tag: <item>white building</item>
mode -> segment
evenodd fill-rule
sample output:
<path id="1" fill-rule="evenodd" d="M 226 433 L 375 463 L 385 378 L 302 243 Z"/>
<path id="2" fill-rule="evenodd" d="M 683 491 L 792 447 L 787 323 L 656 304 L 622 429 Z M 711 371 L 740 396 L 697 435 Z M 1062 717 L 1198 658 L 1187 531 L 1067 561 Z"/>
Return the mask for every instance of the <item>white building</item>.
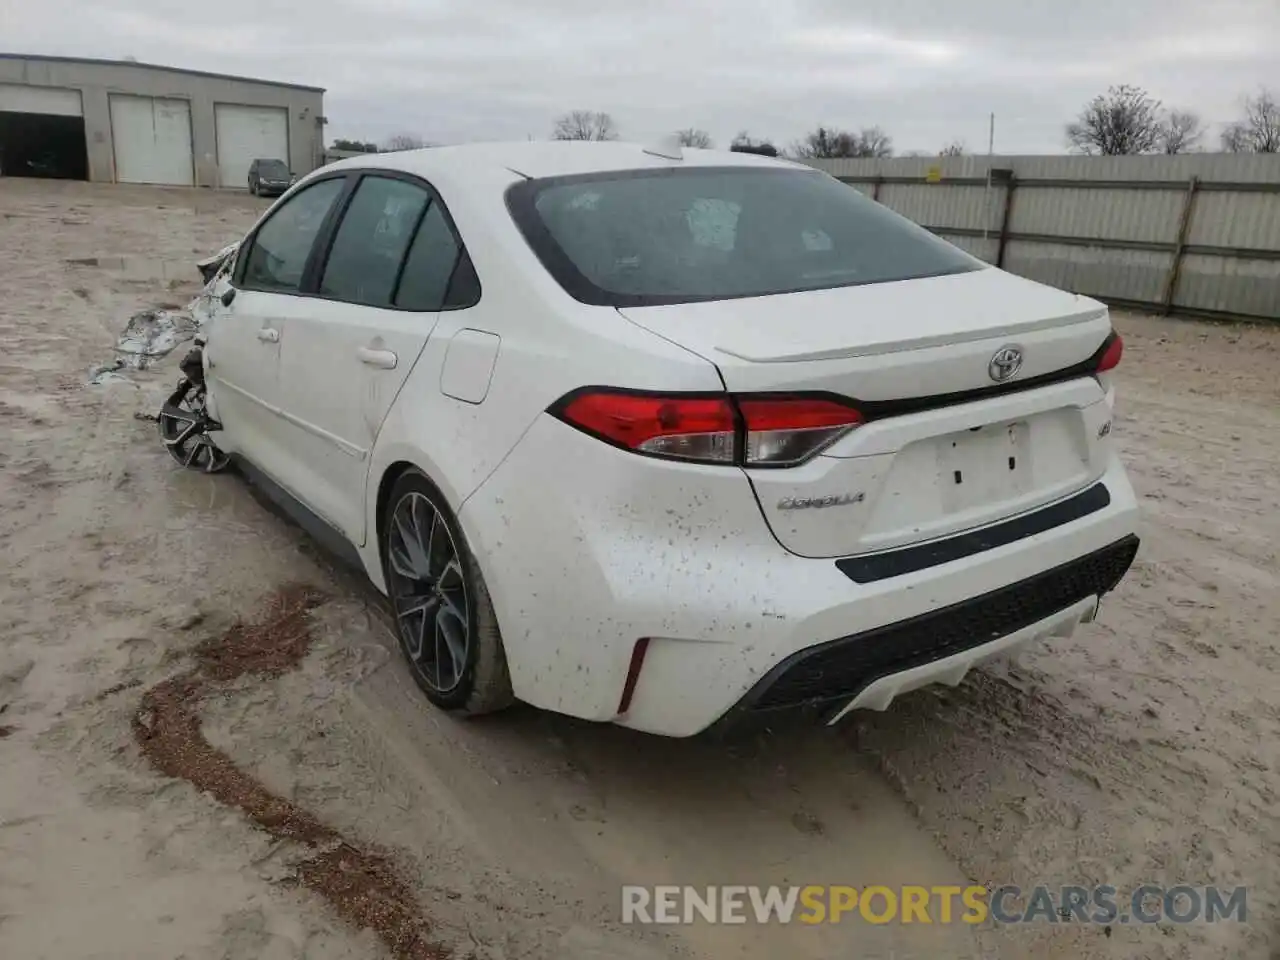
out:
<path id="1" fill-rule="evenodd" d="M 323 164 L 323 89 L 124 61 L 112 61 L 0 53 L 0 176 L 46 176 L 97 181 L 246 188 L 248 165 L 255 158 L 281 159 L 299 176 Z"/>

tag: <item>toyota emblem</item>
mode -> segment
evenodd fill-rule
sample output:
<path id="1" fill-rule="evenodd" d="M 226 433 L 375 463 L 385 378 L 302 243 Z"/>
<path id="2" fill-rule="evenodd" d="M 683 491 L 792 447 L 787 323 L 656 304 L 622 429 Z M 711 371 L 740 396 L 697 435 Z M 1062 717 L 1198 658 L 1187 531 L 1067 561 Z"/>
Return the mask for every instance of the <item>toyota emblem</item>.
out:
<path id="1" fill-rule="evenodd" d="M 1023 360 L 1023 353 L 1022 348 L 1016 345 L 1006 345 L 996 352 L 989 363 L 988 372 L 991 379 L 1000 384 L 1010 379 L 1020 370 Z"/>

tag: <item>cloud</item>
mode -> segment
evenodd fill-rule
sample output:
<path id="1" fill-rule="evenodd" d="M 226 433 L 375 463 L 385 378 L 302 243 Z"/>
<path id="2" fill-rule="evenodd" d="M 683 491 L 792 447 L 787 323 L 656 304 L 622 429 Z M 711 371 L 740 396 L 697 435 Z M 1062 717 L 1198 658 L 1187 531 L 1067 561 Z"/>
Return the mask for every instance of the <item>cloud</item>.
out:
<path id="1" fill-rule="evenodd" d="M 955 44 L 942 41 L 896 36 L 865 27 L 842 27 L 833 29 L 811 28 L 795 32 L 784 38 L 784 42 L 798 49 L 801 54 L 815 52 L 852 58 L 871 57 L 890 59 L 906 64 L 921 63 L 927 64 L 953 62 L 961 55 L 961 48 Z"/>
<path id="2" fill-rule="evenodd" d="M 1114 83 L 1139 83 L 1168 104 L 1197 109 L 1212 123 L 1233 119 L 1241 95 L 1276 77 L 1274 52 L 1280 33 L 1280 4 L 1272 0 L 1173 0 L 988 0 L 970 5 L 941 0 L 813 0 L 650 0 L 643 4 L 588 0 L 310 0 L 303 6 L 241 0 L 195 5 L 186 0 L 128 0 L 70 8 L 70 0 L 0 0 L 5 47 L 18 51 L 139 60 L 325 86 L 329 135 L 379 140 L 404 131 L 438 142 L 546 136 L 557 113 L 576 108 L 608 110 L 628 138 L 644 140 L 689 124 L 707 128 L 723 144 L 742 128 L 785 145 L 820 123 L 851 127 L 879 124 L 892 134 L 899 149 L 933 149 L 955 137 L 985 146 L 988 114 L 997 115 L 997 149 L 1009 152 L 1061 151 L 1063 126 L 1089 97 Z"/>

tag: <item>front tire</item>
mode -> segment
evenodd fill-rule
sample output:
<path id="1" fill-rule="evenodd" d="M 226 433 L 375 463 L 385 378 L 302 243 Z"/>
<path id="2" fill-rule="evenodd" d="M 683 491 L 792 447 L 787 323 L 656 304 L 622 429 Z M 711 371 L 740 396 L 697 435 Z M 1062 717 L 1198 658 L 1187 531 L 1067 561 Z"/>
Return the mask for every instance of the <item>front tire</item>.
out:
<path id="1" fill-rule="evenodd" d="M 205 406 L 204 390 L 196 388 L 185 379 L 163 405 L 157 419 L 159 432 L 165 448 L 177 463 L 186 468 L 210 474 L 222 472 L 229 464 L 229 456 L 217 447 L 208 433 L 209 420 Z"/>
<path id="2" fill-rule="evenodd" d="M 380 546 L 384 573 L 401 648 L 415 680 L 430 701 L 441 708 L 462 714 L 477 715 L 503 709 L 514 701 L 503 645 L 496 617 L 484 580 L 454 515 L 436 487 L 421 472 L 410 469 L 395 482 L 381 523 Z"/>

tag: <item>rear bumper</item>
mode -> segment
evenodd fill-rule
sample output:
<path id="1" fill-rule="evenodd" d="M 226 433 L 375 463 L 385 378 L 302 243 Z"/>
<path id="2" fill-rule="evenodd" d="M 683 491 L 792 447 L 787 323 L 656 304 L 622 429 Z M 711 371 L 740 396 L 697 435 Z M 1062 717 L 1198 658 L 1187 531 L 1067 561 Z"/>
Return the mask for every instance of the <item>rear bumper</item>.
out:
<path id="1" fill-rule="evenodd" d="M 741 471 L 635 457 L 544 416 L 463 507 L 458 516 L 484 574 L 498 616 L 516 697 L 539 707 L 670 736 L 691 736 L 726 718 L 816 704 L 828 718 L 849 703 L 882 708 L 899 692 L 962 673 L 983 658 L 1047 633 L 1061 633 L 1090 617 L 1097 598 L 1123 576 L 1136 548 L 1137 505 L 1123 467 L 1113 456 L 1101 478 L 1107 503 L 1045 529 L 1034 525 L 1012 542 L 996 536 L 980 550 L 863 582 L 828 558 L 806 558 L 783 549 L 764 524 L 750 484 Z M 646 651 L 628 708 L 619 712 L 633 653 L 642 638 Z"/>
<path id="2" fill-rule="evenodd" d="M 834 723 L 852 709 L 885 710 L 896 696 L 934 682 L 957 685 L 974 666 L 1043 638 L 1070 636 L 1081 622 L 1093 620 L 1100 598 L 1116 586 L 1132 564 L 1140 542 L 1135 535 L 1128 535 L 1104 548 L 983 595 L 878 628 L 806 648 L 782 660 L 717 723 L 722 731 L 750 718 L 761 719 L 782 710 L 810 710 Z"/>

